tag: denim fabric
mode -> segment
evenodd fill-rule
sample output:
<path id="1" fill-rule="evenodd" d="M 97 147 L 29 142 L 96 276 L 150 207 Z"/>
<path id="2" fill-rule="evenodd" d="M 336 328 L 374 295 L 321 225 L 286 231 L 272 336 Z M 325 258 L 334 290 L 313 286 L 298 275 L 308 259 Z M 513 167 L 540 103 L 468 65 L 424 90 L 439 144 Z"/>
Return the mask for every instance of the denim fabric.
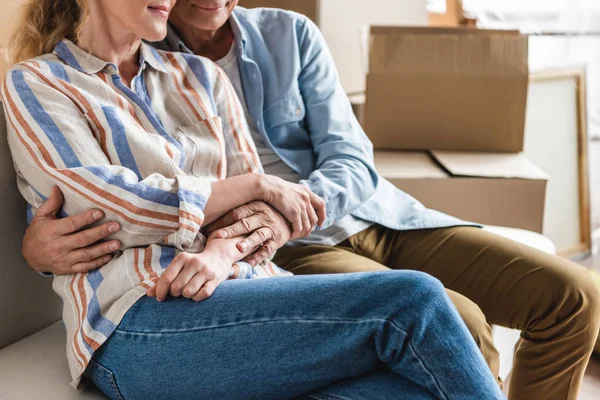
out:
<path id="1" fill-rule="evenodd" d="M 171 298 L 162 304 L 144 296 L 129 310 L 114 333 L 96 354 L 87 374 L 105 394 L 114 399 L 287 399 L 302 396 L 315 399 L 422 399 L 500 399 L 504 398 L 477 347 L 439 281 L 419 272 L 394 271 L 390 272 L 319 276 L 285 277 L 262 280 L 225 281 L 207 301 L 197 303 L 181 298 Z"/>

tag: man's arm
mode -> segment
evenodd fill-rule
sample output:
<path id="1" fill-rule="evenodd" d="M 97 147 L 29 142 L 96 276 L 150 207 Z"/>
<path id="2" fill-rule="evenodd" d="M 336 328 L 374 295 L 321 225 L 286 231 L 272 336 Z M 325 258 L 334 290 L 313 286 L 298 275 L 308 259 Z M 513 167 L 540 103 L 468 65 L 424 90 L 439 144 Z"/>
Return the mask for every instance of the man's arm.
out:
<path id="1" fill-rule="evenodd" d="M 317 158 L 317 169 L 306 179 L 301 182 L 326 201 L 327 218 L 323 228 L 330 226 L 337 220 L 355 210 L 375 193 L 378 182 L 378 176 L 374 167 L 373 147 L 354 115 L 349 100 L 340 83 L 336 67 L 330 52 L 320 31 L 314 23 L 305 17 L 299 24 L 299 47 L 301 54 L 302 71 L 299 78 L 300 88 L 306 107 L 306 119 Z"/>

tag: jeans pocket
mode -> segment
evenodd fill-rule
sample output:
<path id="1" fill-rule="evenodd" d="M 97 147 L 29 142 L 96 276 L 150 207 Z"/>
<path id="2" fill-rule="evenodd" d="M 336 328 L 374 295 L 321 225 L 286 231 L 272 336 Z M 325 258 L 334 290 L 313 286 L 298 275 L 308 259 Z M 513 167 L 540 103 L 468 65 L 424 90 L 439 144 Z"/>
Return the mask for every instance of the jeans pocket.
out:
<path id="1" fill-rule="evenodd" d="M 116 383 L 114 375 L 111 371 L 94 360 L 91 359 L 85 374 L 106 396 L 113 400 L 124 400 L 124 398 L 121 394 Z"/>

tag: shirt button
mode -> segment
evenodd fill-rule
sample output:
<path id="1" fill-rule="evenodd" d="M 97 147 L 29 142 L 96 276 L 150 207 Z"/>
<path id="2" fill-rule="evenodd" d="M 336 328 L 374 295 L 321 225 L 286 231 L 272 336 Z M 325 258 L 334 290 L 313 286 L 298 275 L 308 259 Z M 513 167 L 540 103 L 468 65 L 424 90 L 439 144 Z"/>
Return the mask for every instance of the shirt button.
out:
<path id="1" fill-rule="evenodd" d="M 296 115 L 298 115 L 298 116 L 302 114 L 302 110 L 301 109 L 297 109 L 296 111 Z"/>

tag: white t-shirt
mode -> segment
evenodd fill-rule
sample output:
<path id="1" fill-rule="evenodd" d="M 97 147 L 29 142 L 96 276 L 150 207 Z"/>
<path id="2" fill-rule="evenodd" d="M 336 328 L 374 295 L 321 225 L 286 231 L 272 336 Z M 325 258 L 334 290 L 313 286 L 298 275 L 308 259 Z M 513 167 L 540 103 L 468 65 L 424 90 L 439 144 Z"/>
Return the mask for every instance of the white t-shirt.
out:
<path id="1" fill-rule="evenodd" d="M 302 178 L 297 172 L 287 165 L 265 141 L 256 128 L 256 125 L 248 111 L 243 89 L 237 56 L 235 52 L 235 46 L 232 46 L 228 54 L 222 59 L 217 61 L 217 64 L 221 66 L 229 78 L 241 102 L 259 157 L 264 169 L 265 174 L 276 176 L 290 182 L 299 183 Z M 311 244 L 335 246 L 352 236 L 370 227 L 373 223 L 359 219 L 351 215 L 347 215 L 339 220 L 333 225 L 327 229 L 314 231 L 309 237 L 302 239 L 289 242 L 288 245 L 302 245 Z"/>

